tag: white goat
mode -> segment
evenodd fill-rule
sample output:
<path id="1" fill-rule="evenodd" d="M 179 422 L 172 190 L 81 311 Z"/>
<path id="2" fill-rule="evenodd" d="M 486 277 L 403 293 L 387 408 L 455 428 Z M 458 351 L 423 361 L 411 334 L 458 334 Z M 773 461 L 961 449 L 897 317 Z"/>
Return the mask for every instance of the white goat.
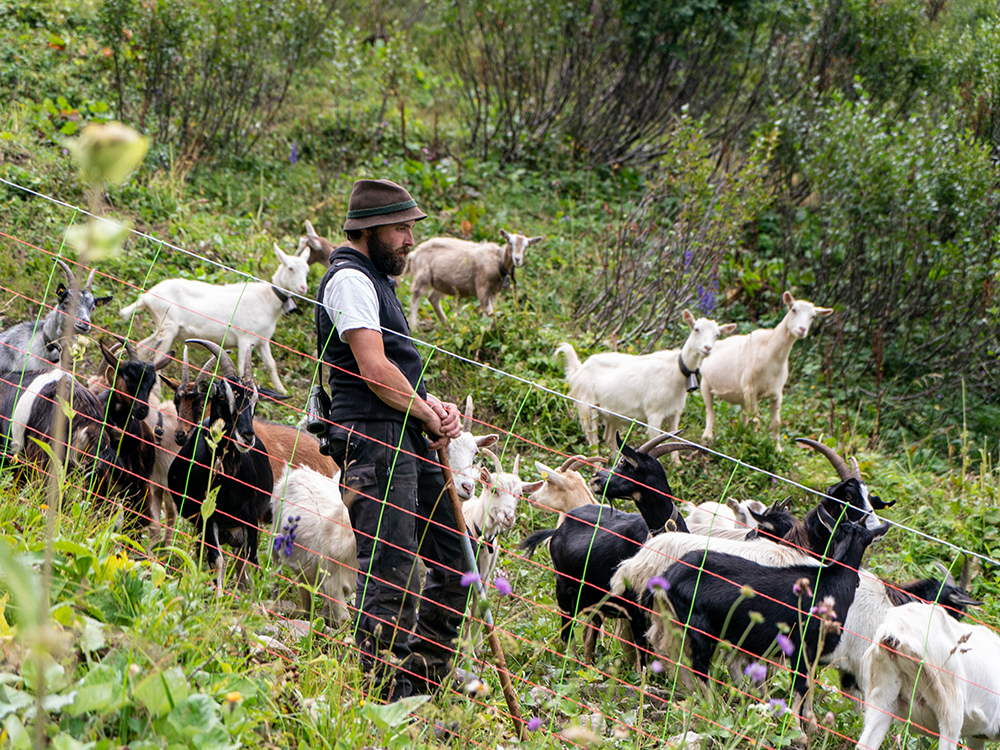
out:
<path id="1" fill-rule="evenodd" d="M 924 603 L 909 603 L 889 611 L 864 656 L 864 672 L 867 684 L 864 728 L 857 745 L 857 750 L 877 750 L 895 718 L 906 721 L 911 728 L 921 734 L 940 735 L 939 750 L 953 750 L 962 736 L 973 750 L 983 750 L 986 740 L 1000 740 L 1000 639 L 989 627 L 959 622 L 948 615 L 942 607 Z"/>
<path id="2" fill-rule="evenodd" d="M 339 485 L 340 471 L 332 478 L 306 467 L 291 469 L 287 467 L 275 483 L 271 501 L 274 541 L 271 547 L 271 558 L 294 571 L 302 583 L 299 588 L 301 610 L 308 616 L 312 614 L 312 589 L 321 590 L 325 603 L 316 609 L 332 624 L 344 623 L 350 616 L 346 605 L 354 601 L 358 566 L 356 539 L 347 508 L 342 500 Z"/>
<path id="3" fill-rule="evenodd" d="M 500 435 L 492 434 L 478 437 L 472 434 L 473 422 L 472 418 L 473 408 L 472 396 L 468 395 L 466 402 L 462 431 L 459 437 L 450 441 L 448 445 L 448 457 L 457 492 L 461 499 L 467 500 L 473 496 L 475 489 L 475 483 L 480 475 L 475 469 L 476 457 L 481 450 L 492 446 L 498 442 Z"/>
<path id="4" fill-rule="evenodd" d="M 748 334 L 731 337 L 719 343 L 713 356 L 703 364 L 701 390 L 706 408 L 706 424 L 702 440 L 710 444 L 714 437 L 714 417 L 713 398 L 718 397 L 727 402 L 743 407 L 742 423 L 746 424 L 750 416 L 757 420 L 758 401 L 770 398 L 770 429 L 780 451 L 779 431 L 783 388 L 788 376 L 788 357 L 795 341 L 806 338 L 811 324 L 816 316 L 827 317 L 834 311 L 830 308 L 818 307 L 805 300 L 795 300 L 789 291 L 785 291 L 782 298 L 789 310 L 775 329 L 757 329 Z"/>
<path id="5" fill-rule="evenodd" d="M 762 502 L 753 500 L 739 501 L 729 497 L 725 506 L 714 502 L 707 502 L 691 507 L 686 515 L 686 522 L 690 533 L 737 540 L 742 540 L 753 529 L 757 528 L 758 523 L 751 513 L 751 509 L 759 515 L 768 509 Z"/>
<path id="6" fill-rule="evenodd" d="M 287 255 L 275 244 L 275 251 L 280 263 L 270 282 L 247 282 L 224 285 L 216 285 L 189 279 L 172 279 L 161 282 L 140 296 L 138 300 L 120 311 L 122 318 L 131 319 L 140 308 L 146 309 L 154 320 L 157 330 L 138 345 L 149 346 L 158 340 L 161 351 L 168 350 L 176 337 L 206 339 L 227 348 L 238 347 L 237 361 L 243 365 L 251 348 L 257 348 L 275 389 L 283 394 L 287 393 L 279 378 L 276 365 L 270 350 L 270 341 L 282 313 L 297 309 L 289 293 L 302 295 L 307 293 L 308 247 L 296 255 Z"/>
<path id="7" fill-rule="evenodd" d="M 565 355 L 565 370 L 571 397 L 576 401 L 582 426 L 589 445 L 596 445 L 598 441 L 596 420 L 599 415 L 605 422 L 605 444 L 615 449 L 615 432 L 625 433 L 624 427 L 633 419 L 648 424 L 648 439 L 658 436 L 663 419 L 669 418 L 667 432 L 676 431 L 687 397 L 689 377 L 696 374 L 716 346 L 718 337 L 736 330 L 736 324 L 718 325 L 714 320 L 703 318 L 695 319 L 688 310 L 683 310 L 683 320 L 692 330 L 681 349 L 664 350 L 641 356 L 610 352 L 593 355 L 582 365 L 572 345 L 561 343 L 554 353 Z"/>
<path id="8" fill-rule="evenodd" d="M 526 248 L 542 241 L 545 236 L 529 237 L 500 230 L 506 245 L 489 242 L 477 243 L 449 237 L 436 237 L 421 243 L 408 255 L 405 273 L 412 274 L 409 320 L 411 331 L 418 328 L 418 311 L 422 298 L 429 291 L 431 305 L 443 324 L 448 322 L 439 302 L 446 296 L 463 297 L 477 297 L 484 316 L 493 316 L 496 296 L 515 279 L 515 267 L 523 265 Z"/>

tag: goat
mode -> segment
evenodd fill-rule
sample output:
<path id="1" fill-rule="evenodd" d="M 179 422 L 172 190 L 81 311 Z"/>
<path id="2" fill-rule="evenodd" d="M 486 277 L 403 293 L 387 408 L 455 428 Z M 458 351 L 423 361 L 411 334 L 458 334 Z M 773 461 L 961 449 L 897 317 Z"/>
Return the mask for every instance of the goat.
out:
<path id="1" fill-rule="evenodd" d="M 624 431 L 631 419 L 648 425 L 648 439 L 658 435 L 664 419 L 668 419 L 667 431 L 676 431 L 686 402 L 688 391 L 697 388 L 697 375 L 703 363 L 712 352 L 719 336 L 736 330 L 736 324 L 718 325 L 714 320 L 703 318 L 695 319 L 688 310 L 683 310 L 683 321 L 692 329 L 681 349 L 662 350 L 646 355 L 637 356 L 614 352 L 607 352 L 591 356 L 582 365 L 572 345 L 562 342 L 554 352 L 565 356 L 565 374 L 570 386 L 570 397 L 575 400 L 583 430 L 589 445 L 598 445 L 597 420 L 599 416 L 605 423 L 604 442 L 613 448 L 615 433 Z"/>
<path id="2" fill-rule="evenodd" d="M 689 509 L 686 519 L 689 531 L 693 534 L 738 540 L 750 539 L 758 525 L 757 517 L 767 512 L 769 508 L 759 501 L 753 500 L 737 501 L 733 498 L 728 498 L 725 505 L 713 502 L 702 503 Z"/>
<path id="3" fill-rule="evenodd" d="M 712 357 L 707 359 L 702 367 L 701 392 L 706 406 L 706 424 L 702 437 L 704 442 L 711 443 L 714 437 L 714 410 L 713 401 L 715 397 L 743 408 L 742 420 L 745 425 L 751 415 L 756 421 L 758 402 L 762 399 L 770 399 L 770 430 L 780 452 L 782 448 L 779 438 L 780 416 L 784 386 L 788 376 L 788 360 L 793 344 L 807 336 L 810 325 L 816 316 L 827 317 L 834 309 L 818 307 L 806 300 L 795 300 L 789 291 L 785 291 L 782 298 L 789 311 L 774 329 L 757 329 L 748 334 L 734 336 L 719 342 Z"/>
<path id="4" fill-rule="evenodd" d="M 307 260 L 310 265 L 317 263 L 328 269 L 330 264 L 329 258 L 332 252 L 336 249 L 335 245 L 325 238 L 318 235 L 310 221 L 305 220 L 306 235 L 300 237 L 298 249 L 299 253 L 302 253 L 303 249 L 308 248 L 309 252 Z"/>
<path id="5" fill-rule="evenodd" d="M 319 441 L 312 435 L 295 427 L 271 422 L 255 416 L 253 420 L 254 433 L 259 435 L 266 446 L 273 476 L 282 475 L 286 464 L 296 467 L 309 467 L 331 478 L 338 469 L 332 458 L 321 453 Z M 174 439 L 181 445 L 186 441 L 189 429 L 203 420 L 205 408 L 205 394 L 209 380 L 217 368 L 217 360 L 213 357 L 202 368 L 192 384 L 185 350 L 180 382 L 163 378 L 174 391 L 173 405 L 177 415 L 177 421 Z"/>
<path id="6" fill-rule="evenodd" d="M 894 719 L 904 721 L 920 734 L 939 735 L 940 750 L 955 750 L 960 738 L 965 738 L 970 748 L 983 750 L 986 740 L 1000 740 L 1000 636 L 984 625 L 960 623 L 940 605 L 914 602 L 889 610 L 864 656 L 864 673 L 866 680 L 864 727 L 856 750 L 877 750 Z M 982 603 L 966 598 L 968 606 Z"/>
<path id="7" fill-rule="evenodd" d="M 280 263 L 270 282 L 247 282 L 223 285 L 216 285 L 189 279 L 170 279 L 157 284 L 119 312 L 122 318 L 131 319 L 140 308 L 148 311 L 156 326 L 154 333 L 139 343 L 144 347 L 162 339 L 162 349 L 168 349 L 176 337 L 196 337 L 211 341 L 222 347 L 237 347 L 240 365 L 251 360 L 246 356 L 253 348 L 257 348 L 275 389 L 283 395 L 287 393 L 278 376 L 277 368 L 270 349 L 270 342 L 282 313 L 297 309 L 292 294 L 306 294 L 308 267 L 305 249 L 297 255 L 286 255 L 276 244 L 274 249 Z M 240 375 L 251 375 L 241 371 Z"/>
<path id="8" fill-rule="evenodd" d="M 276 482 L 270 500 L 273 520 L 271 558 L 294 570 L 301 583 L 299 591 L 301 609 L 306 616 L 313 617 L 311 588 L 317 588 L 325 601 L 318 609 L 330 625 L 341 624 L 349 618 L 348 604 L 354 600 L 358 570 L 357 545 L 348 510 L 341 497 L 338 471 L 332 478 L 306 467 L 296 469 L 286 467 Z"/>
<path id="9" fill-rule="evenodd" d="M 888 521 L 871 530 L 861 523 L 840 523 L 820 505 L 819 519 L 832 535 L 831 563 L 821 566 L 809 565 L 778 567 L 762 565 L 740 556 L 712 551 L 692 551 L 667 569 L 664 576 L 668 586 L 644 594 L 645 603 L 666 597 L 674 617 L 684 628 L 694 674 L 707 686 L 709 665 L 717 645 L 723 638 L 738 643 L 742 650 L 759 657 L 774 649 L 779 623 L 787 623 L 791 628 L 788 635 L 795 650 L 793 686 L 796 719 L 807 693 L 808 681 L 807 669 L 819 655 L 832 653 L 840 638 L 839 630 L 830 628 L 821 640 L 822 619 L 808 608 L 821 601 L 828 607 L 835 607 L 842 623 L 854 600 L 862 558 L 871 542 L 889 530 Z M 798 588 L 804 578 L 815 596 L 810 599 L 805 591 Z M 741 593 L 747 585 L 757 594 L 751 600 Z M 764 622 L 755 624 L 750 611 L 762 613 Z M 806 705 L 806 716 L 812 716 L 812 706 Z"/>
<path id="10" fill-rule="evenodd" d="M 93 297 L 92 288 L 95 270 L 91 269 L 85 288 L 76 294 L 76 308 L 74 313 L 70 309 L 74 296 L 75 280 L 67 264 L 61 260 L 56 261 L 65 274 L 70 288 L 59 282 L 56 291 L 57 303 L 43 319 L 18 323 L 0 333 L 0 371 L 6 372 L 50 369 L 59 363 L 63 342 L 64 320 L 71 315 L 74 333 L 85 334 L 91 330 L 91 316 L 94 310 L 107 304 L 113 297 Z"/>
<path id="11" fill-rule="evenodd" d="M 506 244 L 502 247 L 492 242 L 477 243 L 449 237 L 436 237 L 421 243 L 407 257 L 404 273 L 412 274 L 410 293 L 409 328 L 416 331 L 418 325 L 418 310 L 423 296 L 428 293 L 432 307 L 442 323 L 448 324 L 440 302 L 445 296 L 464 297 L 477 296 L 483 316 L 493 316 L 496 296 L 515 279 L 515 267 L 523 265 L 526 248 L 542 241 L 544 236 L 529 237 L 500 230 Z"/>
<path id="12" fill-rule="evenodd" d="M 556 594 L 561 613 L 560 636 L 564 643 L 569 644 L 574 621 L 587 611 L 594 615 L 596 630 L 604 616 L 625 617 L 632 627 L 633 638 L 641 661 L 645 645 L 643 613 L 635 601 L 620 597 L 609 597 L 611 573 L 620 562 L 635 555 L 650 536 L 662 533 L 666 528 L 686 530 L 683 518 L 671 501 L 672 492 L 662 466 L 656 459 L 667 453 L 697 447 L 680 443 L 656 445 L 671 435 L 663 434 L 634 450 L 619 439 L 621 457 L 611 473 L 601 469 L 591 481 L 591 488 L 599 496 L 632 498 L 639 510 L 639 514 L 625 513 L 605 505 L 583 505 L 566 514 L 565 522 L 557 528 L 535 532 L 521 542 L 521 548 L 531 552 L 547 538 L 556 575 Z M 585 659 L 591 663 L 593 638 L 585 636 Z"/>
<path id="13" fill-rule="evenodd" d="M 475 489 L 475 484 L 478 473 L 474 471 L 476 457 L 480 451 L 496 444 L 499 440 L 499 435 L 493 434 L 477 437 L 472 434 L 473 422 L 472 418 L 473 410 L 473 403 L 472 396 L 468 395 L 466 402 L 466 406 L 464 414 L 462 432 L 459 437 L 449 441 L 448 448 L 449 462 L 459 498 L 467 500 L 473 496 Z"/>
<path id="14" fill-rule="evenodd" d="M 112 429 L 111 440 L 119 459 L 126 491 L 123 507 L 136 518 L 126 520 L 126 525 L 138 524 L 144 527 L 154 520 L 147 510 L 150 492 L 150 484 L 156 461 L 157 446 L 154 430 L 147 421 L 151 413 L 150 402 L 152 389 L 157 379 L 157 372 L 171 362 L 173 351 L 161 356 L 155 361 L 144 361 L 139 358 L 131 343 L 119 338 L 120 347 L 114 350 L 102 339 L 99 344 L 107 371 L 108 387 L 99 398 L 104 409 L 106 422 Z M 128 356 L 123 359 L 119 358 L 122 347 Z"/>
<path id="15" fill-rule="evenodd" d="M 251 350 L 247 351 L 243 378 L 239 377 L 227 352 L 213 342 L 191 338 L 187 343 L 198 343 L 218 359 L 220 377 L 209 384 L 207 399 L 209 416 L 192 430 L 168 472 L 168 486 L 181 515 L 193 520 L 206 547 L 207 563 L 216 570 L 217 595 L 221 595 L 224 569 L 220 546 L 224 536 L 229 543 L 240 548 L 241 563 L 236 581 L 243 582 L 246 564 L 256 565 L 259 523 L 271 521 L 270 494 L 273 488 L 273 475 L 265 447 L 254 431 L 253 416 L 259 395 L 251 374 Z M 215 507 L 206 520 L 202 516 L 202 505 L 210 489 L 217 489 Z"/>
<path id="16" fill-rule="evenodd" d="M 557 528 L 562 525 L 568 512 L 579 507 L 598 504 L 586 480 L 578 473 L 577 469 L 587 466 L 602 464 L 607 460 L 602 457 L 586 457 L 582 455 L 575 455 L 566 459 L 559 469 L 553 469 L 546 465 L 536 461 L 535 465 L 541 477 L 540 487 L 528 497 L 530 503 L 541 509 L 558 513 Z"/>

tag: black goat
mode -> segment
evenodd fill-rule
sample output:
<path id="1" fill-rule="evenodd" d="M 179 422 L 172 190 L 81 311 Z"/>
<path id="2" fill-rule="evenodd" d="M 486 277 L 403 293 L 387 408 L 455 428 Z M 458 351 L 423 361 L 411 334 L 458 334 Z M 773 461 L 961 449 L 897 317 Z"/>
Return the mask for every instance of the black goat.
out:
<path id="1" fill-rule="evenodd" d="M 817 657 L 823 617 L 809 611 L 814 605 L 833 609 L 839 622 L 844 623 L 859 584 L 859 570 L 864 553 L 872 541 L 888 531 L 888 522 L 871 529 L 859 523 L 838 521 L 821 506 L 817 512 L 820 521 L 832 535 L 830 563 L 821 567 L 809 566 L 769 567 L 735 555 L 712 551 L 690 552 L 667 569 L 664 576 L 669 585 L 666 595 L 676 620 L 685 627 L 685 638 L 689 645 L 692 671 L 706 684 L 710 661 L 720 639 L 738 642 L 744 651 L 759 657 L 775 647 L 780 622 L 791 627 L 788 635 L 794 650 L 790 658 L 795 672 L 793 688 L 796 699 L 793 709 L 797 716 L 808 687 L 807 668 Z M 836 628 L 828 630 L 823 641 L 822 654 L 830 654 L 840 642 L 840 631 Z M 664 596 L 660 590 L 644 593 L 644 602 L 652 606 L 652 598 Z M 744 586 L 750 586 L 757 595 L 752 598 L 743 598 Z M 755 624 L 751 616 L 753 610 L 763 615 L 763 621 Z M 809 596 L 803 578 L 815 596 Z M 807 715 L 811 715 L 812 706 L 806 706 Z"/>
<path id="2" fill-rule="evenodd" d="M 168 473 L 168 486 L 181 515 L 193 520 L 206 545 L 208 564 L 216 569 L 217 591 L 221 595 L 224 567 L 220 546 L 223 541 L 241 549 L 241 562 L 236 581 L 243 582 L 247 563 L 257 565 L 257 548 L 259 524 L 271 522 L 270 498 L 274 479 L 264 446 L 254 432 L 253 417 L 258 398 L 258 390 L 253 380 L 250 359 L 252 351 L 248 351 L 243 378 L 239 377 L 228 354 L 213 342 L 190 338 L 187 343 L 199 343 L 218 359 L 220 378 L 206 381 L 208 417 L 191 431 Z M 215 508 L 203 526 L 202 505 L 209 490 L 217 488 Z"/>
<path id="3" fill-rule="evenodd" d="M 591 488 L 597 496 L 633 499 L 640 514 L 622 512 L 606 505 L 584 505 L 568 512 L 562 526 L 533 533 L 521 542 L 521 548 L 531 552 L 545 540 L 551 538 L 549 548 L 556 575 L 556 594 L 561 613 L 560 636 L 564 642 L 569 643 L 574 620 L 587 611 L 594 613 L 594 633 L 605 616 L 624 617 L 629 621 L 641 665 L 646 646 L 644 613 L 641 607 L 631 599 L 609 595 L 612 573 L 619 563 L 636 554 L 651 535 L 662 533 L 665 529 L 687 531 L 684 519 L 672 502 L 672 491 L 663 468 L 657 459 L 666 453 L 699 447 L 684 443 L 657 444 L 672 436 L 664 433 L 634 450 L 617 437 L 621 457 L 612 471 L 600 470 L 591 481 Z M 593 638 L 586 636 L 585 661 L 592 661 Z"/>

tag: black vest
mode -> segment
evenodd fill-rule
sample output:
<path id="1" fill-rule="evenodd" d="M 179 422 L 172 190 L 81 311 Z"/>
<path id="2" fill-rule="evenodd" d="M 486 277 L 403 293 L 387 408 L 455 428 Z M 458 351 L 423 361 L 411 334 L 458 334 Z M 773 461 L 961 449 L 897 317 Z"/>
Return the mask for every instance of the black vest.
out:
<path id="1" fill-rule="evenodd" d="M 330 419 L 336 423 L 352 421 L 383 420 L 404 421 L 405 414 L 384 403 L 360 376 L 359 366 L 348 344 L 341 341 L 329 314 L 337 315 L 337 311 L 328 311 L 323 303 L 326 286 L 335 273 L 344 269 L 353 269 L 362 272 L 372 281 L 377 295 L 384 350 L 388 360 L 397 366 L 421 398 L 426 398 L 426 391 L 420 377 L 424 368 L 416 348 L 408 337 L 410 332 L 402 306 L 395 294 L 395 281 L 377 270 L 369 259 L 352 248 L 341 246 L 330 255 L 331 265 L 320 283 L 315 311 L 319 358 L 331 367 L 329 380 L 331 395 Z"/>

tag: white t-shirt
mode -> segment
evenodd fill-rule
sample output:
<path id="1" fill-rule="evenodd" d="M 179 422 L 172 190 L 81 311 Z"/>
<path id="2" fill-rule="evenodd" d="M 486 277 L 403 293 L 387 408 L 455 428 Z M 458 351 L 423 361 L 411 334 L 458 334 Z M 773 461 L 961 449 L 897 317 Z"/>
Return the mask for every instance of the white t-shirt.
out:
<path id="1" fill-rule="evenodd" d="M 346 343 L 345 333 L 350 330 L 363 328 L 381 332 L 378 301 L 374 285 L 368 276 L 358 270 L 348 268 L 337 272 L 328 283 L 324 292 L 324 306 L 338 333 L 340 340 Z"/>

